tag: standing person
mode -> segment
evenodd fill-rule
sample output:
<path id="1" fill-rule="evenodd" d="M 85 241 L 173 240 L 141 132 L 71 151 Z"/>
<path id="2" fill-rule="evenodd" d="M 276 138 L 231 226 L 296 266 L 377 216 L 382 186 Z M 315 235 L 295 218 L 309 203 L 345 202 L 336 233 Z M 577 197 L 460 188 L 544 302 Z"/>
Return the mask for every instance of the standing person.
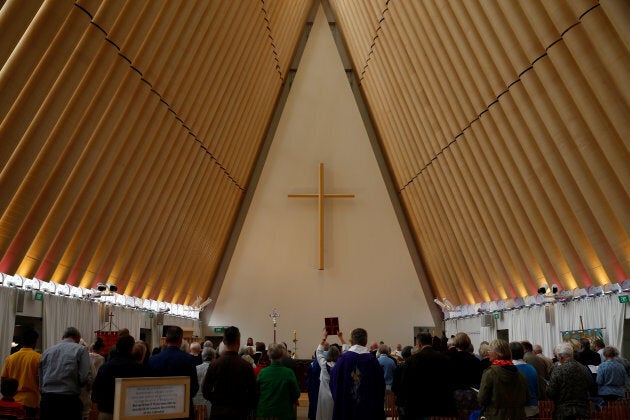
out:
<path id="1" fill-rule="evenodd" d="M 148 365 L 149 354 L 149 350 L 147 344 L 141 341 L 135 342 L 131 351 L 131 356 L 135 362 L 144 366 Z"/>
<path id="2" fill-rule="evenodd" d="M 181 350 L 181 346 L 183 341 L 183 331 L 181 327 L 176 326 L 172 326 L 167 329 L 166 336 L 166 341 L 167 347 L 157 355 L 151 357 L 148 362 L 148 368 L 152 371 L 155 376 L 188 376 L 190 379 L 190 398 L 189 402 L 190 406 L 189 415 L 189 419 L 194 419 L 194 407 L 192 403 L 193 398 L 199 390 L 199 386 L 197 377 L 197 373 L 193 356 Z"/>
<path id="3" fill-rule="evenodd" d="M 94 344 L 93 342 L 89 347 L 82 338 L 78 344 L 88 348 L 88 352 L 90 360 L 90 379 L 88 383 L 82 387 L 80 397 L 83 408 L 82 413 L 82 418 L 86 420 L 90 417 L 91 407 L 92 409 L 91 393 L 94 379 L 95 379 L 99 369 L 103 365 L 105 358 L 96 352 L 98 352 L 104 348 L 104 343 L 101 337 L 98 337 Z"/>
<path id="4" fill-rule="evenodd" d="M 271 361 L 270 362 L 269 356 L 267 350 L 265 350 L 258 362 L 254 370 L 255 377 L 257 377 L 261 370 L 265 368 L 270 365 Z"/>
<path id="5" fill-rule="evenodd" d="M 77 420 L 82 419 L 82 404 L 79 396 L 82 387 L 90 381 L 90 361 L 87 348 L 79 344 L 82 334 L 74 327 L 68 327 L 63 334 L 62 341 L 44 351 L 40 360 L 39 369 L 41 400 L 40 406 L 41 420 L 56 420 L 60 419 Z"/>
<path id="6" fill-rule="evenodd" d="M 95 377 L 98 372 L 100 368 L 105 362 L 105 357 L 101 355 L 101 353 L 105 346 L 103 339 L 101 337 L 97 337 L 96 341 L 89 347 L 89 351 L 90 363 L 92 368 L 93 378 Z"/>
<path id="7" fill-rule="evenodd" d="M 11 355 L 6 360 L 1 375 L 3 377 L 9 377 L 17 379 L 18 383 L 18 388 L 15 396 L 15 400 L 23 405 L 26 412 L 27 418 L 35 418 L 39 410 L 40 400 L 40 393 L 38 379 L 38 365 L 42 355 L 34 350 L 36 344 L 39 336 L 37 332 L 31 328 L 24 330 L 23 339 L 23 347 L 17 352 Z"/>
<path id="8" fill-rule="evenodd" d="M 546 362 L 541 358 L 536 355 L 533 350 L 533 345 L 528 341 L 521 341 L 521 345 L 523 346 L 524 354 L 522 360 L 526 363 L 534 367 L 536 371 L 538 377 L 539 389 L 539 393 L 538 395 L 542 396 L 546 394 L 547 383 L 549 379 L 549 375 Z"/>
<path id="9" fill-rule="evenodd" d="M 210 365 L 215 359 L 216 353 L 214 349 L 210 347 L 204 347 L 202 352 L 202 356 L 203 362 L 199 365 L 196 366 L 198 382 L 199 382 L 199 388 L 201 389 L 207 370 Z M 206 414 L 204 419 L 209 419 L 211 406 L 208 400 L 205 399 L 202 392 L 198 392 L 193 399 L 194 406 L 202 405 L 206 405 Z"/>
<path id="10" fill-rule="evenodd" d="M 558 364 L 553 368 L 549 384 L 547 388 L 547 394 L 554 403 L 554 419 L 565 419 L 588 418 L 590 414 L 589 398 L 588 394 L 589 390 L 589 383 L 588 376 L 591 372 L 585 372 L 585 368 L 573 358 L 573 346 L 569 343 L 564 342 L 557 345 L 554 352 L 558 359 Z"/>
<path id="11" fill-rule="evenodd" d="M 258 386 L 259 394 L 259 399 L 256 412 L 256 416 L 260 418 L 272 418 L 280 420 L 296 420 L 296 412 L 294 406 L 300 395 L 300 391 L 295 373 L 289 368 L 282 365 L 281 361 L 286 352 L 285 348 L 280 344 L 270 344 L 268 348 L 271 364 L 260 372 L 256 381 Z"/>
<path id="12" fill-rule="evenodd" d="M 480 368 L 482 372 L 484 371 L 491 366 L 492 363 L 489 358 L 489 349 L 490 351 L 489 343 L 486 341 L 482 341 L 479 346 L 478 351 L 479 356 L 480 360 Z"/>
<path id="13" fill-rule="evenodd" d="M 602 363 L 606 360 L 604 354 L 605 345 L 602 339 L 597 339 L 593 341 L 593 346 L 595 350 L 600 356 L 601 361 Z"/>
<path id="14" fill-rule="evenodd" d="M 550 358 L 544 355 L 543 352 L 542 346 L 538 344 L 534 344 L 533 347 L 533 352 L 536 356 L 540 358 L 545 362 L 546 370 L 545 379 L 548 381 L 550 377 L 551 371 L 551 369 L 553 365 L 553 360 Z"/>
<path id="15" fill-rule="evenodd" d="M 465 332 L 458 332 L 453 339 L 455 351 L 450 354 L 454 375 L 453 394 L 458 412 L 468 411 L 472 412 L 480 408 L 477 401 L 477 394 L 472 388 L 478 388 L 481 380 L 481 363 L 479 359 L 470 352 L 471 342 L 470 338 Z"/>
<path id="16" fill-rule="evenodd" d="M 225 350 L 208 368 L 202 387 L 203 397 L 211 402 L 210 420 L 216 420 L 230 419 L 237 420 L 246 420 L 250 418 L 257 405 L 256 380 L 252 366 L 238 355 L 241 338 L 239 328 L 232 326 L 225 329 L 223 341 Z"/>
<path id="17" fill-rule="evenodd" d="M 483 373 L 477 399 L 483 408 L 483 414 L 487 420 L 526 420 L 525 406 L 531 398 L 526 378 L 513 364 L 509 344 L 506 340 L 496 339 L 490 343 L 490 350 L 489 354 L 492 365 Z"/>
<path id="18" fill-rule="evenodd" d="M 413 346 L 405 346 L 401 352 L 401 356 L 404 360 L 398 364 L 394 372 L 394 377 L 391 390 L 394 394 L 396 399 L 396 405 L 400 420 L 407 420 L 404 409 L 405 404 L 403 391 L 402 388 L 402 381 L 409 361 L 412 355 Z"/>
<path id="19" fill-rule="evenodd" d="M 197 366 L 203 363 L 202 351 L 201 344 L 198 342 L 194 342 L 190 344 L 190 353 L 193 357 L 195 362 L 195 366 Z"/>
<path id="20" fill-rule="evenodd" d="M 578 350 L 577 361 L 582 364 L 586 366 L 592 365 L 593 366 L 598 366 L 601 362 L 601 358 L 599 354 L 591 349 L 591 344 L 589 338 L 584 337 L 579 340 L 580 345 L 580 349 Z"/>
<path id="21" fill-rule="evenodd" d="M 317 399 L 316 420 L 332 420 L 334 404 L 330 387 L 330 372 L 334 367 L 340 355 L 339 347 L 331 346 L 326 340 L 328 335 L 325 331 L 322 341 L 318 346 L 316 350 L 316 359 L 319 367 L 320 373 L 319 379 L 320 383 Z M 339 330 L 338 335 L 342 344 L 346 344 L 343 338 L 343 333 Z"/>
<path id="22" fill-rule="evenodd" d="M 296 362 L 289 354 L 288 348 L 286 343 L 284 342 L 279 343 L 284 347 L 285 352 L 283 357 L 281 361 L 282 365 L 291 369 L 296 375 L 297 377 L 297 364 Z"/>
<path id="23" fill-rule="evenodd" d="M 309 420 L 315 420 L 316 416 L 320 383 L 321 368 L 318 362 L 315 351 L 312 361 L 307 368 L 305 383 L 306 382 L 307 391 L 309 403 L 308 414 L 307 416 Z M 326 347 L 323 351 L 329 351 Z"/>
<path id="24" fill-rule="evenodd" d="M 377 356 L 377 360 L 382 368 L 386 387 L 386 390 L 391 390 L 393 379 L 394 371 L 396 367 L 396 362 L 390 355 L 390 351 L 389 347 L 385 344 L 381 344 L 378 351 Z"/>
<path id="25" fill-rule="evenodd" d="M 382 420 L 384 416 L 384 401 L 385 385 L 382 370 L 375 357 L 371 354 L 366 346 L 367 342 L 367 331 L 362 328 L 355 328 L 351 334 L 351 340 L 352 346 L 340 356 L 331 372 L 330 383 L 331 393 L 334 401 L 333 420 L 350 420 L 354 419 L 361 420 Z"/>
<path id="26" fill-rule="evenodd" d="M 254 359 L 254 363 L 258 366 L 259 361 L 263 354 L 264 353 L 266 353 L 266 347 L 265 343 L 260 342 L 256 342 L 254 347 L 255 351 L 252 357 Z"/>
<path id="27" fill-rule="evenodd" d="M 2 399 L 0 399 L 0 419 L 9 419 L 22 420 L 26 418 L 26 412 L 23 405 L 14 399 L 18 389 L 18 381 L 14 378 L 6 377 L 2 376 L 0 380 L 0 392 L 2 395 Z"/>
<path id="28" fill-rule="evenodd" d="M 530 395 L 530 399 L 525 407 L 525 413 L 528 418 L 536 416 L 539 412 L 538 405 L 538 396 L 540 391 L 538 374 L 533 366 L 527 363 L 523 360 L 524 354 L 524 350 L 523 345 L 519 342 L 510 342 L 509 344 L 512 355 L 512 361 L 514 365 L 526 378 Z"/>
<path id="29" fill-rule="evenodd" d="M 616 359 L 619 354 L 618 350 L 610 346 L 606 346 L 603 352 L 605 358 L 604 362 L 599 365 L 597 373 L 596 380 L 598 387 L 598 393 L 600 397 L 607 401 L 613 401 L 625 398 L 626 390 L 625 386 L 626 382 L 627 374 L 626 370 L 622 362 Z"/>
<path id="30" fill-rule="evenodd" d="M 151 376 L 149 371 L 146 367 L 135 360 L 132 354 L 132 350 L 135 344 L 135 340 L 131 335 L 118 336 L 116 344 L 117 351 L 111 355 L 111 359 L 104 364 L 99 370 L 94 381 L 92 389 L 91 398 L 92 402 L 97 404 L 99 413 L 98 420 L 109 420 L 113 419 L 115 396 L 115 382 L 116 378 L 123 378 Z"/>
<path id="31" fill-rule="evenodd" d="M 247 341 L 246 342 L 246 346 L 250 348 L 251 348 L 253 355 L 256 351 L 256 345 L 255 347 L 254 341 L 252 337 L 248 337 Z"/>
<path id="32" fill-rule="evenodd" d="M 401 389 L 402 399 L 405 403 L 404 411 L 407 419 L 415 419 L 434 416 L 443 416 L 447 417 L 456 415 L 455 402 L 453 396 L 453 385 L 451 381 L 453 374 L 452 362 L 442 353 L 432 347 L 433 339 L 430 333 L 423 332 L 417 335 L 417 339 L 419 351 L 410 358 L 403 377 Z"/>

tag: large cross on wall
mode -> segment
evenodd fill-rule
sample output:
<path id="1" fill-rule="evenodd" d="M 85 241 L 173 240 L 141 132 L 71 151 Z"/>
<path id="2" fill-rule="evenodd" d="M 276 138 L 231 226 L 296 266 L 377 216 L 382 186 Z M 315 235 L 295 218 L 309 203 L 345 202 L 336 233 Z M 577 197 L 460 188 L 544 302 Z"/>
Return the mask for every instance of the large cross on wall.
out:
<path id="1" fill-rule="evenodd" d="M 326 194 L 324 191 L 324 163 L 319 163 L 319 180 L 318 193 L 314 194 L 288 194 L 289 198 L 318 198 L 319 236 L 319 257 L 318 270 L 324 270 L 324 223 L 325 219 L 324 214 L 324 199 L 329 198 L 354 198 L 355 194 Z"/>

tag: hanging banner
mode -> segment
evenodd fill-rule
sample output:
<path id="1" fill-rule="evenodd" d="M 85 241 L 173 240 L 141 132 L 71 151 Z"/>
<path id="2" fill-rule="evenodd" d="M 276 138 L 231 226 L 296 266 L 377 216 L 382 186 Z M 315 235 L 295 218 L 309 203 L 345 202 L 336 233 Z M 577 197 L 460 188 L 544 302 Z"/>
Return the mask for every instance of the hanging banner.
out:
<path id="1" fill-rule="evenodd" d="M 563 342 L 570 342 L 577 351 L 580 347 L 579 339 L 583 338 L 588 338 L 592 344 L 594 340 L 599 339 L 603 340 L 603 328 L 593 328 L 591 329 L 564 331 L 561 332 Z"/>
<path id="2" fill-rule="evenodd" d="M 101 330 L 95 332 L 97 337 L 101 337 L 103 340 L 105 346 L 102 351 L 102 355 L 107 355 L 109 352 L 111 347 L 116 344 L 119 335 L 119 331 L 105 331 Z"/>

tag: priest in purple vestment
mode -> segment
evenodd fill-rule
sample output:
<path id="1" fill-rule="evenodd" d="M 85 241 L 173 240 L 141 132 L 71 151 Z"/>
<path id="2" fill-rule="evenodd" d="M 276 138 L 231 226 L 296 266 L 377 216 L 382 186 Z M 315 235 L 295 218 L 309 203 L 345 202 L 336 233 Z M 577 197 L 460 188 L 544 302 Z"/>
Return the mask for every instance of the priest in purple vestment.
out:
<path id="1" fill-rule="evenodd" d="M 376 358 L 371 354 L 366 346 L 367 342 L 367 333 L 365 329 L 357 328 L 351 332 L 351 340 L 352 346 L 340 356 L 331 372 L 330 386 L 332 395 L 334 401 L 333 420 L 384 420 L 384 403 L 385 385 L 383 371 Z"/>

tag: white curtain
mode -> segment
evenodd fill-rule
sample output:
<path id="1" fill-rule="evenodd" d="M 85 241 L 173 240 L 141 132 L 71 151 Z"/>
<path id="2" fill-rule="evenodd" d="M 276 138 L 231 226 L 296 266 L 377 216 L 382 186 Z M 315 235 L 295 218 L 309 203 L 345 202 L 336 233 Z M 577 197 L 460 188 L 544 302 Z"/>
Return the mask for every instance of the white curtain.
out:
<path id="1" fill-rule="evenodd" d="M 510 341 L 528 341 L 532 343 L 541 345 L 546 356 L 551 357 L 553 353 L 553 347 L 557 344 L 559 339 L 555 333 L 551 323 L 546 323 L 545 306 L 533 306 L 519 309 L 503 313 L 509 332 Z M 551 305 L 548 310 L 555 310 Z"/>
<path id="2" fill-rule="evenodd" d="M 2 333 L 0 336 L 0 365 L 3 366 L 6 359 L 10 354 L 15 322 L 15 306 L 17 293 L 16 289 L 4 287 L 0 287 L 0 308 L 2 308 L 0 318 L 0 330 Z"/>
<path id="3" fill-rule="evenodd" d="M 582 329 L 582 324 L 584 329 L 600 328 L 604 328 L 604 341 L 606 345 L 614 346 L 622 353 L 623 334 L 626 304 L 619 303 L 618 296 L 613 294 L 600 297 L 588 298 L 576 301 L 573 301 L 566 305 L 556 305 L 555 322 L 556 330 L 554 333 L 560 342 L 561 331 L 577 330 Z M 582 319 L 582 323 L 580 321 L 580 316 Z"/>
<path id="4" fill-rule="evenodd" d="M 501 312 L 501 320 L 495 320 L 493 327 L 482 327 L 480 315 L 467 318 L 445 320 L 445 325 L 448 336 L 461 332 L 466 332 L 470 337 L 476 350 L 480 341 L 491 341 L 497 337 L 497 329 L 508 329 L 510 341 L 529 341 L 533 344 L 540 344 L 545 355 L 552 357 L 554 346 L 562 341 L 561 331 L 578 330 L 582 328 L 580 321 L 581 315 L 584 329 L 604 328 L 604 344 L 614 346 L 622 353 L 624 322 L 626 315 L 626 304 L 619 303 L 617 295 L 613 294 L 599 297 L 593 297 L 561 303 L 557 303 L 548 305 L 548 316 L 545 315 L 545 306 L 535 306 Z"/>
<path id="5" fill-rule="evenodd" d="M 99 315 L 98 304 L 93 302 L 53 295 L 45 295 L 43 303 L 43 336 L 42 345 L 44 349 L 49 347 L 60 341 L 66 328 L 72 326 L 77 328 L 81 333 L 83 339 L 88 345 L 95 340 L 95 336 L 94 332 L 99 329 Z"/>
<path id="6" fill-rule="evenodd" d="M 110 310 L 113 315 L 112 322 L 113 323 L 112 330 L 116 331 L 122 328 L 126 328 L 129 329 L 130 333 L 136 340 L 140 340 L 140 332 L 141 328 L 151 328 L 151 319 L 148 312 L 141 311 L 129 308 L 114 306 L 110 306 Z M 108 321 L 106 321 L 100 329 L 109 330 Z"/>
<path id="7" fill-rule="evenodd" d="M 475 351 L 477 351 L 480 343 L 483 341 L 491 341 L 497 337 L 496 329 L 492 327 L 481 327 L 482 320 L 481 316 L 474 316 L 469 318 L 446 320 L 445 326 L 447 337 L 457 334 L 459 332 L 465 332 L 470 337 L 472 345 L 474 346 Z"/>

